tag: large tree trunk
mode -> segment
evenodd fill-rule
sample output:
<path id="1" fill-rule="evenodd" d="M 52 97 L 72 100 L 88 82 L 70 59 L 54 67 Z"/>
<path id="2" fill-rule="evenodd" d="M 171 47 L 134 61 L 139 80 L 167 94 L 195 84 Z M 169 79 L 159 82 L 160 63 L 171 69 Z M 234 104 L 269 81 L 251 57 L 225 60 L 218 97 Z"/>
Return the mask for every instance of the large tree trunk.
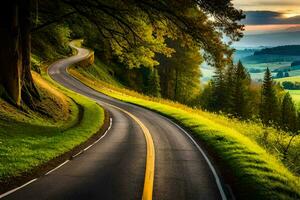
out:
<path id="1" fill-rule="evenodd" d="M 30 11 L 31 5 L 31 0 L 22 0 L 21 3 L 21 8 L 22 8 L 20 12 L 21 35 L 22 51 L 22 64 L 23 68 L 22 79 L 22 99 L 29 107 L 34 108 L 34 99 L 39 99 L 40 97 L 38 92 L 34 84 L 31 72 L 31 60 L 30 62 L 31 54 L 31 32 L 30 34 L 31 28 L 31 15 Z"/>
<path id="2" fill-rule="evenodd" d="M 2 85 L 15 104 L 20 105 L 22 99 L 26 104 L 32 108 L 34 108 L 34 99 L 39 99 L 39 94 L 34 84 L 31 73 L 31 64 L 30 60 L 31 48 L 31 21 L 30 10 L 31 0 L 11 0 L 6 2 L 6 4 L 0 8 L 0 79 L 0 85 Z"/>
<path id="3" fill-rule="evenodd" d="M 21 35 L 20 31 L 19 12 L 20 8 L 16 0 L 12 0 L 10 1 L 6 1 L 5 5 L 1 6 L 0 11 L 0 83 L 4 88 L 13 101 L 18 105 L 20 105 L 21 99 L 21 84 L 22 62 Z"/>

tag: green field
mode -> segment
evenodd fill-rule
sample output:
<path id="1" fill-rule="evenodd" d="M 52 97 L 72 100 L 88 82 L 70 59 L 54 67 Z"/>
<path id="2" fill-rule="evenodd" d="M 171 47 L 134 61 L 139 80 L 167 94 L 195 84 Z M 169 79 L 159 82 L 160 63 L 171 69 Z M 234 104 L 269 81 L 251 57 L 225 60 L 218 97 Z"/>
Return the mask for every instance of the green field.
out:
<path id="1" fill-rule="evenodd" d="M 289 137 L 287 133 L 279 132 L 272 128 L 266 130 L 260 123 L 243 122 L 218 115 L 187 107 L 183 105 L 162 99 L 148 97 L 126 89 L 114 85 L 108 84 L 98 79 L 92 74 L 87 73 L 81 74 L 81 70 L 77 70 L 73 68 L 68 71 L 78 79 L 93 88 L 108 95 L 123 101 L 139 105 L 163 114 L 175 120 L 191 131 L 195 136 L 206 143 L 218 156 L 226 166 L 230 168 L 237 180 L 240 191 L 243 199 L 295 199 L 300 198 L 299 186 L 300 187 L 299 177 L 290 172 L 286 166 L 294 162 L 298 155 L 300 144 L 299 137 L 292 145 L 289 160 L 284 167 L 279 158 L 277 137 L 281 134 L 283 143 L 287 144 Z M 297 174 L 298 161 L 293 168 Z M 249 191 L 256 191 L 256 193 L 249 193 Z M 109 76 L 109 74 L 101 74 L 105 76 Z"/>
<path id="2" fill-rule="evenodd" d="M 291 95 L 293 99 L 298 106 L 300 106 L 300 90 L 287 90 Z M 285 81 L 296 82 L 300 82 L 300 76 L 295 76 L 294 77 L 290 77 L 284 78 L 276 79 L 274 80 L 281 83 Z"/>

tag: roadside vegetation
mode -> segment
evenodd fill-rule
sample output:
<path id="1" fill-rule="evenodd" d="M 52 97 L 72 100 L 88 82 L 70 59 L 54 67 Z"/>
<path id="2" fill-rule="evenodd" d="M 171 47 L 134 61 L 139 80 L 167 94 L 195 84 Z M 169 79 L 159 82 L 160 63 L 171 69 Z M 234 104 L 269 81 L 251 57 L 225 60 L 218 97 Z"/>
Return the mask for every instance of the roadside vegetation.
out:
<path id="1" fill-rule="evenodd" d="M 225 115 L 221 115 L 207 112 L 189 107 L 172 101 L 160 98 L 147 96 L 114 84 L 109 84 L 101 80 L 111 75 L 109 73 L 98 75 L 86 73 L 89 71 L 96 71 L 103 66 L 94 65 L 89 67 L 94 69 L 82 70 L 78 65 L 68 70 L 72 75 L 87 85 L 103 93 L 123 101 L 139 105 L 155 111 L 167 116 L 175 120 L 188 129 L 198 138 L 207 144 L 230 169 L 236 178 L 235 188 L 240 196 L 237 198 L 248 199 L 296 199 L 300 197 L 299 189 L 299 163 L 298 155 L 300 144 L 299 138 L 296 138 L 289 148 L 288 158 L 283 161 L 282 156 L 284 148 L 288 145 L 290 137 L 288 133 L 269 127 L 267 128 L 260 123 L 251 121 L 241 121 L 235 118 L 231 118 Z M 257 193 L 249 193 L 249 191 L 256 191 Z"/>
<path id="2" fill-rule="evenodd" d="M 73 54 L 68 44 L 71 39 L 84 38 L 84 46 L 94 50 L 95 63 L 88 66 L 84 65 L 71 67 L 70 73 L 89 86 L 112 97 L 151 109 L 173 119 L 189 130 L 212 151 L 223 164 L 222 168 L 229 169 L 234 179 L 232 184 L 238 199 L 300 199 L 299 183 L 300 165 L 299 153 L 300 143 L 299 134 L 300 116 L 289 94 L 285 92 L 279 84 L 275 84 L 270 71 L 256 71 L 267 63 L 282 62 L 281 65 L 297 60 L 299 56 L 252 55 L 246 52 L 245 62 L 256 64 L 252 69 L 265 77 L 261 84 L 252 81 L 242 62 L 234 65 L 231 43 L 239 40 L 243 35 L 243 26 L 239 22 L 244 18 L 243 11 L 236 9 L 230 1 L 209 0 L 197 1 L 125 1 L 117 0 L 112 2 L 104 0 L 94 1 L 65 0 L 41 1 L 32 6 L 28 0 L 15 2 L 8 2 L 10 8 L 5 13 L 10 20 L 2 20 L 0 55 L 0 106 L 1 111 L 0 124 L 0 179 L 17 176 L 71 149 L 91 136 L 103 123 L 103 110 L 97 105 L 89 100 L 55 84 L 46 74 L 46 68 L 53 60 Z M 200 85 L 201 72 L 199 66 L 204 65 L 204 61 L 217 73 L 207 85 Z M 221 39 L 225 37 L 231 40 L 226 43 Z M 13 33 L 11 27 L 18 31 Z"/>
<path id="3" fill-rule="evenodd" d="M 56 87 L 44 79 L 40 76 L 35 74 L 34 79 L 41 92 L 43 100 L 41 103 L 44 112 L 34 112 L 29 110 L 19 111 L 15 107 L 8 104 L 1 100 L 1 104 L 0 133 L 0 155 L 0 183 L 11 177 L 16 177 L 28 172 L 54 158 L 66 152 L 71 150 L 78 145 L 85 141 L 99 130 L 104 121 L 104 110 L 94 102 L 86 98 L 65 89 Z"/>
<path id="4" fill-rule="evenodd" d="M 67 29 L 59 27 L 55 27 L 56 32 L 52 30 L 45 31 L 34 36 L 33 51 L 34 53 L 31 58 L 32 64 L 32 74 L 36 87 L 39 92 L 39 100 L 34 100 L 30 107 L 23 103 L 19 107 L 11 103 L 10 97 L 6 94 L 5 90 L 1 90 L 0 95 L 0 189 L 1 192 L 6 185 L 21 177 L 25 177 L 44 164 L 51 160 L 60 156 L 86 141 L 94 134 L 99 131 L 104 122 L 104 110 L 97 104 L 91 100 L 64 88 L 53 81 L 46 73 L 48 65 L 55 60 L 63 57 L 72 52 L 69 46 L 68 33 Z"/>
<path id="5" fill-rule="evenodd" d="M 292 76 L 294 77 L 290 77 L 275 79 L 275 81 L 281 84 L 290 94 L 295 102 L 297 107 L 299 108 L 300 104 L 300 90 L 298 89 L 298 85 L 300 81 L 300 77 L 298 76 Z"/>

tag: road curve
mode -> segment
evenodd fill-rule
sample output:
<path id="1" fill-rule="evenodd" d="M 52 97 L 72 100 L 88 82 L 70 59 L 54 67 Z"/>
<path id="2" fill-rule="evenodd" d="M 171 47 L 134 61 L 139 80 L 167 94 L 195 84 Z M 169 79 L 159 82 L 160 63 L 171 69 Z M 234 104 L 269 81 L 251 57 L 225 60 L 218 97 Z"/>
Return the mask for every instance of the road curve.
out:
<path id="1" fill-rule="evenodd" d="M 112 126 L 108 133 L 97 143 L 86 151 L 65 164 L 58 169 L 47 175 L 41 177 L 24 187 L 4 197 L 3 199 L 28 199 L 32 200 L 53 199 L 57 200 L 62 199 L 126 199 L 130 200 L 141 199 L 143 195 L 147 155 L 147 145 L 143 131 L 139 124 L 130 115 L 136 117 L 149 131 L 154 141 L 155 153 L 155 158 L 153 190 L 153 199 L 164 200 L 225 199 L 222 188 L 216 183 L 216 179 L 203 155 L 191 139 L 186 135 L 182 129 L 162 116 L 146 109 L 116 100 L 93 90 L 69 75 L 66 71 L 67 67 L 87 57 L 90 52 L 86 49 L 74 47 L 79 51 L 77 55 L 57 61 L 48 68 L 49 75 L 60 84 L 74 91 L 91 98 L 108 110 L 112 119 Z"/>

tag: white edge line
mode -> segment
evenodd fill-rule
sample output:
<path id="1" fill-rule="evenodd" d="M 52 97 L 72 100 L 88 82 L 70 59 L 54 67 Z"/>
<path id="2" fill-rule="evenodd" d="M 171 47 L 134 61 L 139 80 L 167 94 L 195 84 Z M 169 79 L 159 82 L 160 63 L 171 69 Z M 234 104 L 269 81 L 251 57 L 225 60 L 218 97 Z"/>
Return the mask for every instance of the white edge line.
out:
<path id="1" fill-rule="evenodd" d="M 105 137 L 108 132 L 111 128 L 112 124 L 112 118 L 110 118 L 110 124 L 108 128 L 103 135 L 92 144 L 93 145 L 97 143 L 103 138 Z"/>
<path id="2" fill-rule="evenodd" d="M 71 157 L 75 157 L 92 147 L 93 146 L 102 139 L 106 136 L 112 125 L 112 118 L 110 118 L 110 124 L 108 128 L 102 136 L 90 145 L 84 149 L 80 152 L 79 151 L 78 155 L 77 154 Z"/>
<path id="3" fill-rule="evenodd" d="M 74 158 L 83 153 L 82 149 L 81 151 L 80 151 L 76 154 L 71 157 Z"/>
<path id="4" fill-rule="evenodd" d="M 92 144 L 85 148 L 85 149 L 74 155 L 71 157 L 73 158 L 79 155 L 91 147 L 98 142 L 103 138 L 105 137 L 105 136 L 111 128 L 112 126 L 112 119 L 110 116 L 110 124 L 108 128 L 102 136 Z M 12 193 L 13 193 L 18 190 L 36 181 L 39 178 L 36 178 L 26 183 L 21 186 L 11 190 L 7 192 L 0 195 L 0 199 Z M 58 166 L 44 174 L 44 175 L 48 175 L 61 167 L 69 162 L 71 160 L 66 160 L 66 161 L 62 163 Z M 49 73 L 49 69 L 52 65 L 56 63 L 57 62 L 55 62 L 47 68 L 47 73 Z M 56 61 L 58 62 L 61 60 Z"/>
<path id="5" fill-rule="evenodd" d="M 93 146 L 93 144 L 90 145 L 83 150 L 84 151 L 88 150 L 89 148 Z"/>
<path id="6" fill-rule="evenodd" d="M 5 193 L 0 195 L 0 198 L 2 198 L 12 193 L 13 193 L 18 190 L 36 181 L 38 179 L 36 178 L 26 183 L 21 186 L 11 190 Z"/>
<path id="7" fill-rule="evenodd" d="M 212 172 L 216 182 L 218 188 L 221 196 L 223 200 L 227 200 L 227 198 L 224 191 L 219 177 L 215 169 L 207 156 L 203 150 L 198 144 L 184 129 L 174 122 L 168 118 L 164 116 L 161 116 L 173 124 L 177 127 L 189 137 L 190 139 L 201 153 L 205 159 L 209 167 Z"/>
<path id="8" fill-rule="evenodd" d="M 62 163 L 53 169 L 49 171 L 46 173 L 44 174 L 47 175 L 48 175 L 54 171 L 58 169 L 69 162 L 71 160 L 66 160 L 66 161 Z"/>
<path id="9" fill-rule="evenodd" d="M 36 178 L 26 183 L 19 187 L 13 189 L 5 193 L 1 194 L 0 195 L 0 199 L 8 195 L 13 193 L 22 188 L 36 181 L 39 178 Z M 102 136 L 96 141 L 94 143 L 83 150 L 82 150 L 78 153 L 72 156 L 73 158 L 79 155 L 98 142 L 103 138 L 105 137 L 105 136 L 111 128 L 112 126 L 112 119 L 110 116 L 110 124 L 108 128 Z M 66 161 L 62 163 L 58 166 L 44 174 L 46 176 L 58 169 L 69 162 L 71 160 L 66 160 Z"/>

